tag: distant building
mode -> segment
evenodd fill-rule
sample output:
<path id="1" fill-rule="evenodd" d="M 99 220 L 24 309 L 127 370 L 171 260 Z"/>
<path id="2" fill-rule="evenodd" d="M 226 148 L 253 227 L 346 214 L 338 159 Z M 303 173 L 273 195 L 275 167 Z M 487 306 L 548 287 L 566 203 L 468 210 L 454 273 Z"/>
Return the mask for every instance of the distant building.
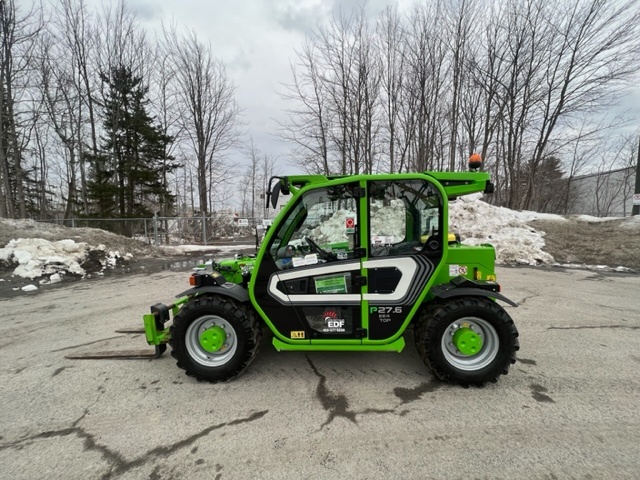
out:
<path id="1" fill-rule="evenodd" d="M 571 179 L 571 203 L 567 214 L 583 214 L 595 216 L 630 216 L 632 211 L 632 195 L 634 194 L 636 166 L 609 171 L 579 176 Z"/>

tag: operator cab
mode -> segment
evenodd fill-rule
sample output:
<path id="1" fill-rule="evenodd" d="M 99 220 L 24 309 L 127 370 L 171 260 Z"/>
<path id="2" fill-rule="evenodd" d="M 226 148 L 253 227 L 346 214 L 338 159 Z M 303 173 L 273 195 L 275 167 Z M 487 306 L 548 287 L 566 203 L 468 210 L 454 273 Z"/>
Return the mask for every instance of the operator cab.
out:
<path id="1" fill-rule="evenodd" d="M 440 229 L 441 201 L 439 193 L 435 187 L 427 182 L 418 180 L 400 181 L 368 182 L 368 217 L 369 231 L 359 236 L 359 200 L 356 196 L 358 187 L 351 184 L 315 189 L 304 194 L 281 223 L 269 246 L 269 253 L 279 270 L 356 258 L 355 251 L 361 237 L 367 238 L 370 255 L 374 257 L 416 253 L 437 254 L 441 251 L 442 242 Z"/>
<path id="2" fill-rule="evenodd" d="M 385 179 L 380 176 L 364 177 L 356 181 L 346 178 L 325 182 L 314 189 L 312 184 L 295 198 L 274 226 L 253 280 L 256 301 L 279 332 L 289 340 L 309 342 L 333 340 L 374 341 L 388 339 L 399 331 L 411 308 L 442 257 L 446 224 L 443 220 L 443 202 L 439 189 L 424 176 Z M 382 316 L 362 311 L 363 305 L 384 306 L 380 311 L 393 312 Z"/>

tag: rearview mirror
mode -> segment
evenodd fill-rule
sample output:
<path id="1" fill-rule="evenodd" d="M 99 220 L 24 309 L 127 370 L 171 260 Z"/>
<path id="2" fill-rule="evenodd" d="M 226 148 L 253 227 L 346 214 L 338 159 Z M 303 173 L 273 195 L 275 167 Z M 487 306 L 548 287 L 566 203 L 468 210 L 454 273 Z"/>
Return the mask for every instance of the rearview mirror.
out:
<path id="1" fill-rule="evenodd" d="M 282 187 L 281 181 L 278 181 L 274 187 L 271 193 L 271 200 L 272 208 L 276 208 L 277 201 Z"/>
<path id="2" fill-rule="evenodd" d="M 266 193 L 266 207 L 269 208 L 269 201 L 271 201 L 272 207 L 275 209 L 279 195 L 281 192 L 285 195 L 290 195 L 289 183 L 288 178 L 284 177 L 277 177 L 275 176 L 270 178 L 269 183 L 269 189 Z M 279 179 L 272 190 L 271 185 L 274 179 Z"/>

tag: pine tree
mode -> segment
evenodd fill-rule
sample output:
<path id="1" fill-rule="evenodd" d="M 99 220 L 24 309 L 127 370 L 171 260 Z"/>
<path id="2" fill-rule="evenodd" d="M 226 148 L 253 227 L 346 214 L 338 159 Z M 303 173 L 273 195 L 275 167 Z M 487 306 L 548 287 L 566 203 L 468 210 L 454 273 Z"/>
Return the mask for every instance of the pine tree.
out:
<path id="1" fill-rule="evenodd" d="M 92 178 L 88 185 L 88 193 L 93 205 L 93 215 L 103 218 L 117 217 L 126 218 L 149 216 L 159 209 L 160 205 L 171 205 L 175 198 L 163 184 L 162 178 L 163 172 L 174 170 L 178 165 L 165 153 L 173 138 L 163 134 L 146 110 L 148 89 L 143 84 L 142 77 L 135 76 L 129 67 L 120 66 L 111 70 L 109 75 L 102 73 L 100 77 L 107 90 L 102 116 L 105 135 L 101 139 L 100 152 L 96 155 L 88 155 L 87 159 L 92 167 Z"/>

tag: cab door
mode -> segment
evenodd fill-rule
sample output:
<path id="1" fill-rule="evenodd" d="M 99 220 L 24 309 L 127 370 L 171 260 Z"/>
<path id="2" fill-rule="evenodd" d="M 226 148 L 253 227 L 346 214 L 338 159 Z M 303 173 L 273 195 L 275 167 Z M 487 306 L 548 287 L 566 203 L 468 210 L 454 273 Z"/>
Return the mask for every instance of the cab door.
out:
<path id="1" fill-rule="evenodd" d="M 361 326 L 361 273 L 359 217 L 360 213 L 360 200 L 364 191 L 359 182 L 334 181 L 327 185 L 305 191 L 289 205 L 286 213 L 274 227 L 275 232 L 269 240 L 254 279 L 255 301 L 283 339 L 293 343 L 361 343 L 364 332 Z"/>
<path id="2" fill-rule="evenodd" d="M 445 246 L 441 240 L 446 237 L 446 224 L 443 220 L 442 200 L 438 189 L 425 178 L 369 181 L 367 185 L 367 207 L 369 211 L 369 227 L 365 240 L 369 247 L 368 258 L 362 265 L 367 277 L 367 292 L 363 297 L 368 307 L 368 341 L 378 343 L 393 336 L 402 328 L 415 304 L 441 260 Z"/>

